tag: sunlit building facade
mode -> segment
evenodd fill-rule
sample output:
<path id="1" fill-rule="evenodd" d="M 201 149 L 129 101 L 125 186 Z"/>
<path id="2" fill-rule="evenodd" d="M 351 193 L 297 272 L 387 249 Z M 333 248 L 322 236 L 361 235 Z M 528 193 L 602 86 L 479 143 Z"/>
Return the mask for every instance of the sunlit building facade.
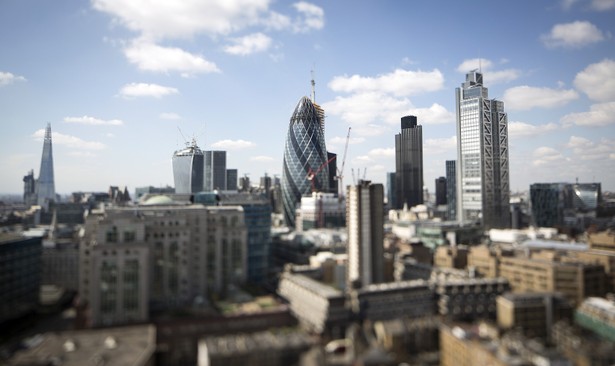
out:
<path id="1" fill-rule="evenodd" d="M 295 210 L 302 196 L 311 194 L 312 190 L 317 191 L 327 191 L 329 187 L 329 168 L 327 164 L 327 152 L 325 142 L 322 117 L 323 114 L 308 97 L 303 97 L 297 105 L 290 120 L 284 153 L 282 180 L 282 199 L 286 224 L 291 227 L 295 227 Z"/>
<path id="2" fill-rule="evenodd" d="M 50 201 L 55 201 L 55 190 L 54 171 L 52 147 L 52 138 L 51 125 L 47 124 L 44 137 L 44 141 L 39 175 L 36 185 L 37 204 L 47 209 Z"/>
<path id="3" fill-rule="evenodd" d="M 458 220 L 465 222 L 478 222 L 487 228 L 504 228 L 510 226 L 510 202 L 508 147 L 508 123 L 503 102 L 493 99 L 488 99 L 488 89 L 483 86 L 483 74 L 474 70 L 466 74 L 466 80 L 461 87 L 456 89 L 457 148 L 458 146 L 457 187 Z"/>
<path id="4" fill-rule="evenodd" d="M 195 193 L 203 190 L 204 182 L 204 155 L 202 151 L 197 145 L 195 140 L 192 140 L 191 144 L 182 149 L 175 152 L 172 158 L 175 189 L 175 192 L 180 194 Z"/>

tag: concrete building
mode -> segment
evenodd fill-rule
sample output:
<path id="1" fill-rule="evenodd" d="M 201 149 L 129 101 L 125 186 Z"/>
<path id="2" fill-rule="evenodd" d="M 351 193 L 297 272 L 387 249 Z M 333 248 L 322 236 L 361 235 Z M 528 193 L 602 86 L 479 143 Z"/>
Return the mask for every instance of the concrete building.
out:
<path id="1" fill-rule="evenodd" d="M 395 208 L 400 209 L 406 206 L 410 208 L 417 205 L 423 204 L 423 157 L 422 134 L 422 126 L 417 124 L 417 120 L 416 116 L 406 116 L 401 118 L 401 132 L 395 136 L 395 140 L 396 172 L 395 173 L 396 181 L 395 185 L 396 189 L 397 202 Z"/>
<path id="2" fill-rule="evenodd" d="M 395 359 L 398 364 L 405 362 L 408 364 L 428 364 L 427 358 L 435 353 L 439 350 L 439 334 L 440 322 L 438 317 L 434 316 L 426 316 L 418 318 L 401 318 L 389 320 L 378 321 L 374 323 L 374 331 L 379 345 L 387 351 L 395 355 Z"/>
<path id="3" fill-rule="evenodd" d="M 506 278 L 510 281 L 511 288 L 515 292 L 559 292 L 574 306 L 579 305 L 587 296 L 603 296 L 605 291 L 604 269 L 600 265 L 577 262 L 560 262 L 552 253 L 549 257 L 548 253 L 536 253 L 531 258 L 523 257 L 501 257 L 499 275 Z"/>
<path id="4" fill-rule="evenodd" d="M 52 365 L 72 366 L 93 365 L 142 366 L 155 366 L 156 336 L 156 328 L 152 325 L 138 325 L 126 327 L 89 330 L 68 331 L 38 335 L 34 346 L 17 352 L 14 357 L 10 359 L 8 365 L 15 366 Z"/>
<path id="5" fill-rule="evenodd" d="M 41 283 L 41 263 L 42 237 L 25 237 L 19 234 L 9 233 L 0 233 L 0 299 L 0 324 L 10 320 L 15 319 L 34 311 L 37 306 L 39 298 L 39 290 Z"/>
<path id="6" fill-rule="evenodd" d="M 42 250 L 41 259 L 41 269 L 42 271 L 41 284 L 54 285 L 61 287 L 67 290 L 77 291 L 79 282 L 79 245 L 78 240 L 57 240 L 49 245 L 44 245 Z"/>
<path id="7" fill-rule="evenodd" d="M 357 288 L 384 281 L 384 250 L 383 246 L 384 240 L 384 214 L 383 210 L 384 202 L 383 184 L 373 184 L 369 181 L 360 181 L 358 185 L 349 186 L 346 207 L 348 238 L 347 250 L 348 260 L 347 288 Z"/>
<path id="8" fill-rule="evenodd" d="M 439 314 L 450 320 L 457 320 L 469 321 L 481 319 L 495 319 L 496 315 L 496 297 L 510 291 L 510 286 L 507 279 L 502 278 L 496 278 L 492 279 L 449 279 L 435 283 L 435 291 L 438 297 L 437 304 Z"/>
<path id="9" fill-rule="evenodd" d="M 301 199 L 301 206 L 297 209 L 296 230 L 299 231 L 308 230 L 314 228 L 324 228 L 345 227 L 346 213 L 345 202 L 340 200 L 334 193 L 313 192 L 310 196 L 303 196 Z"/>
<path id="10" fill-rule="evenodd" d="M 615 352 L 613 352 L 613 341 L 603 338 L 587 328 L 581 327 L 567 321 L 561 321 L 554 324 L 552 331 L 552 341 L 560 352 L 564 354 L 574 365 L 611 365 L 615 364 Z"/>
<path id="11" fill-rule="evenodd" d="M 434 266 L 442 268 L 448 268 L 465 269 L 467 266 L 468 246 L 438 246 L 434 254 Z"/>
<path id="12" fill-rule="evenodd" d="M 136 297 L 139 320 L 147 316 L 147 306 L 153 309 L 168 309 L 191 305 L 202 305 L 210 293 L 222 297 L 235 285 L 244 284 L 247 274 L 247 230 L 245 225 L 243 209 L 237 206 L 221 207 L 206 207 L 199 204 L 185 205 L 175 202 L 168 197 L 154 196 L 138 207 L 109 208 L 88 217 L 82 237 L 80 248 L 80 294 L 91 304 L 93 325 L 102 321 L 103 302 L 107 296 L 110 308 L 106 323 L 118 323 L 126 320 L 120 310 L 123 299 L 118 295 L 105 295 L 105 291 L 114 291 Z M 110 283 L 109 287 L 101 286 L 99 281 Z M 117 271 L 129 271 L 132 275 L 125 275 Z"/>
<path id="13" fill-rule="evenodd" d="M 530 339 L 537 338 L 545 339 L 550 338 L 552 326 L 558 321 L 564 319 L 569 319 L 572 317 L 573 309 L 565 298 L 559 294 L 551 293 L 507 293 L 497 297 L 497 323 L 499 328 L 504 330 L 521 329 L 524 335 Z"/>
<path id="14" fill-rule="evenodd" d="M 413 281 L 393 282 L 368 285 L 356 291 L 351 292 L 351 309 L 360 320 L 374 321 L 395 319 L 407 317 L 410 318 L 417 318 L 434 315 L 436 310 L 435 296 L 428 282 L 423 280 L 411 280 Z"/>
<path id="15" fill-rule="evenodd" d="M 584 300 L 576 310 L 574 316 L 576 324 L 590 330 L 604 338 L 612 342 L 615 342 L 615 302 L 603 298 L 595 297 L 591 297 Z"/>
<path id="16" fill-rule="evenodd" d="M 464 222 L 468 221 L 477 222 L 487 228 L 510 228 L 510 198 L 508 138 L 508 121 L 503 102 L 495 99 L 488 99 L 488 89 L 483 86 L 483 74 L 477 70 L 466 73 L 466 80 L 456 92 L 457 148 L 457 220 Z"/>
<path id="17" fill-rule="evenodd" d="M 241 366 L 245 365 L 264 366 L 282 366 L 299 364 L 300 357 L 314 345 L 314 339 L 304 332 L 297 330 L 293 331 L 272 329 L 267 331 L 244 334 L 232 334 L 215 337 L 211 336 L 203 339 L 199 342 L 198 366 Z"/>

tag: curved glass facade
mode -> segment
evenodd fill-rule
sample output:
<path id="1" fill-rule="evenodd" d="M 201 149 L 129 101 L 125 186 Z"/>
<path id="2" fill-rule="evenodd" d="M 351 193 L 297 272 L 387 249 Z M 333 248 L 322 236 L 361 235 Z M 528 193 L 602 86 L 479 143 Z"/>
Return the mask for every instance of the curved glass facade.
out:
<path id="1" fill-rule="evenodd" d="M 329 170 L 327 164 L 327 154 L 325 142 L 321 109 L 315 106 L 313 102 L 307 97 L 303 97 L 298 103 L 290 120 L 284 154 L 282 180 L 282 199 L 286 224 L 291 227 L 295 227 L 295 210 L 303 195 L 311 195 L 313 185 L 315 191 L 328 191 Z M 317 173 L 311 181 L 308 176 Z"/>
<path id="2" fill-rule="evenodd" d="M 175 193 L 195 193 L 203 190 L 204 182 L 204 154 L 199 148 L 194 140 L 193 140 L 191 145 L 188 146 L 184 149 L 176 151 L 173 156 L 173 169 L 175 188 Z"/>

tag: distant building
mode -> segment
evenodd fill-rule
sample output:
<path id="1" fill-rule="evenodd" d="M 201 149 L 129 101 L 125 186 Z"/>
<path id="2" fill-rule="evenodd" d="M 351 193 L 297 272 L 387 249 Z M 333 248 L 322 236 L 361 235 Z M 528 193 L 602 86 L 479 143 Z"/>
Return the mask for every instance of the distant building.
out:
<path id="1" fill-rule="evenodd" d="M 457 211 L 457 190 L 456 179 L 457 181 L 456 172 L 456 160 L 446 160 L 446 179 L 447 185 L 446 189 L 447 211 L 447 219 L 453 221 L 457 220 L 456 209 Z"/>
<path id="2" fill-rule="evenodd" d="M 488 99 L 488 89 L 483 86 L 483 74 L 476 69 L 466 74 L 466 80 L 460 88 L 456 88 L 457 142 L 458 153 L 457 180 L 457 213 L 459 221 L 475 221 L 487 228 L 505 228 L 510 227 L 510 209 L 509 204 L 510 198 L 508 136 L 508 124 L 507 115 L 504 110 L 504 103 L 495 99 Z"/>
<path id="3" fill-rule="evenodd" d="M 284 215 L 287 226 L 295 227 L 295 212 L 302 196 L 311 194 L 313 190 L 325 192 L 329 191 L 330 179 L 327 153 L 324 134 L 324 113 L 320 107 L 316 108 L 314 102 L 307 97 L 302 97 L 296 107 L 290 119 L 285 146 L 282 173 L 282 197 L 284 209 Z"/>
<path id="4" fill-rule="evenodd" d="M 567 226 L 571 220 L 576 221 L 575 217 L 577 213 L 591 214 L 595 217 L 601 198 L 601 183 L 535 183 L 530 186 L 530 196 L 532 212 L 533 224 L 540 227 L 546 227 Z"/>
<path id="5" fill-rule="evenodd" d="M 41 265 L 42 237 L 26 237 L 16 234 L 0 234 L 0 299 L 0 325 L 6 321 L 18 318 L 34 311 L 39 303 L 39 290 L 41 283 Z"/>
<path id="6" fill-rule="evenodd" d="M 204 191 L 208 191 L 219 190 L 217 191 L 225 190 L 227 186 L 226 151 L 204 151 L 204 158 L 205 163 L 204 170 Z"/>
<path id="7" fill-rule="evenodd" d="M 612 342 L 615 342 L 615 302 L 603 298 L 595 297 L 591 297 L 584 300 L 576 310 L 574 317 L 577 324 L 596 333 Z"/>
<path id="8" fill-rule="evenodd" d="M 53 159 L 52 146 L 52 138 L 51 125 L 48 123 L 45 131 L 43 149 L 41 160 L 40 170 L 38 179 L 36 183 L 36 188 L 37 204 L 45 209 L 47 209 L 50 202 L 56 200 Z"/>
<path id="9" fill-rule="evenodd" d="M 28 207 L 37 204 L 36 189 L 36 179 L 35 181 L 33 170 L 30 170 L 27 175 L 23 177 L 24 187 L 23 200 L 24 204 Z"/>
<path id="10" fill-rule="evenodd" d="M 436 199 L 435 204 L 438 205 L 446 205 L 447 203 L 447 178 L 443 177 L 440 177 L 435 180 L 435 185 Z"/>
<path id="11" fill-rule="evenodd" d="M 56 242 L 51 246 L 45 245 L 42 250 L 41 261 L 41 267 L 42 273 L 41 280 L 41 284 L 54 285 L 59 286 L 67 290 L 74 291 L 78 291 L 79 277 L 79 244 L 77 240 L 61 240 Z"/>
<path id="12" fill-rule="evenodd" d="M 193 139 L 190 145 L 187 144 L 186 148 L 174 152 L 172 161 L 173 165 L 173 170 L 175 189 L 175 193 L 186 194 L 203 191 L 204 179 L 204 155 L 202 151 L 197 145 L 195 140 Z"/>
<path id="13" fill-rule="evenodd" d="M 369 181 L 362 181 L 355 185 L 349 186 L 348 195 L 346 199 L 346 223 L 348 234 L 347 252 L 348 256 L 348 272 L 347 276 L 348 288 L 359 288 L 372 284 L 384 282 L 384 211 L 384 194 L 382 184 L 373 184 Z"/>
<path id="14" fill-rule="evenodd" d="M 423 203 L 423 158 L 422 135 L 422 126 L 418 125 L 416 116 L 406 116 L 401 118 L 401 132 L 395 136 L 396 172 L 396 189 L 397 203 L 395 208 L 400 209 L 405 205 L 409 208 Z"/>
<path id="15" fill-rule="evenodd" d="M 329 161 L 328 165 L 329 171 L 329 188 L 328 192 L 338 195 L 339 187 L 339 183 L 337 177 L 337 154 L 331 152 L 327 152 L 327 161 Z M 344 189 L 344 187 L 341 188 Z"/>
<path id="16" fill-rule="evenodd" d="M 303 196 L 301 199 L 301 205 L 297 210 L 298 214 L 296 217 L 296 227 L 298 231 L 308 230 L 314 228 L 324 228 L 345 227 L 346 217 L 345 202 L 339 200 L 334 193 L 313 192 L 311 196 Z"/>
<path id="17" fill-rule="evenodd" d="M 164 187 L 159 187 L 148 186 L 144 187 L 136 187 L 134 197 L 135 202 L 137 202 L 146 194 L 154 195 L 167 194 L 174 194 L 176 190 L 172 187 L 168 186 Z"/>
<path id="18" fill-rule="evenodd" d="M 397 205 L 396 186 L 396 172 L 388 172 L 386 176 L 387 198 L 387 206 L 388 210 L 395 209 Z"/>
<path id="19" fill-rule="evenodd" d="M 438 297 L 438 313 L 449 320 L 460 321 L 472 321 L 482 319 L 496 319 L 496 297 L 510 291 L 510 286 L 508 280 L 504 278 L 487 278 L 471 279 L 446 279 L 439 281 L 435 284 L 435 291 Z"/>
<path id="20" fill-rule="evenodd" d="M 237 191 L 238 189 L 238 173 L 237 169 L 227 169 L 226 172 L 226 190 L 229 191 Z"/>

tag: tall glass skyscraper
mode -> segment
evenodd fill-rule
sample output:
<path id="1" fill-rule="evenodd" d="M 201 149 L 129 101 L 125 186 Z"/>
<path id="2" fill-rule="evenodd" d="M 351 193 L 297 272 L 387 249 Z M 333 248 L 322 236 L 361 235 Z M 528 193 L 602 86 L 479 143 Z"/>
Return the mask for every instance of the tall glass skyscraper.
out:
<path id="1" fill-rule="evenodd" d="M 457 196 L 456 181 L 456 160 L 447 160 L 445 163 L 446 168 L 447 190 L 446 194 L 447 200 L 447 220 L 456 220 L 457 201 L 456 196 Z"/>
<path id="2" fill-rule="evenodd" d="M 423 203 L 423 160 L 422 137 L 422 126 L 417 124 L 417 118 L 414 116 L 406 116 L 401 118 L 401 133 L 395 136 L 396 172 L 396 182 L 395 186 L 397 191 L 396 196 L 397 201 L 396 208 L 401 209 L 405 204 L 409 208 Z"/>
<path id="3" fill-rule="evenodd" d="M 458 220 L 479 222 L 486 228 L 505 228 L 510 226 L 510 204 L 508 146 L 508 124 L 503 102 L 493 99 L 488 99 L 488 89 L 483 86 L 483 74 L 474 69 L 466 75 L 466 80 L 460 88 L 456 88 L 456 109 L 458 160 L 457 169 L 457 188 Z"/>
<path id="4" fill-rule="evenodd" d="M 50 201 L 55 201 L 55 189 L 54 172 L 52 148 L 52 139 L 51 126 L 48 122 L 45 132 L 43 148 L 39 176 L 36 184 L 37 204 L 47 209 Z"/>
<path id="5" fill-rule="evenodd" d="M 284 153 L 282 180 L 282 197 L 285 221 L 289 227 L 295 227 L 295 210 L 303 195 L 311 194 L 312 186 L 318 191 L 329 191 L 329 168 L 327 164 L 327 152 L 325 142 L 322 117 L 325 114 L 318 110 L 312 100 L 307 97 L 302 97 L 296 107 L 290 120 Z"/>
<path id="6" fill-rule="evenodd" d="M 226 151 L 204 151 L 205 161 L 205 180 L 204 191 L 222 190 L 227 190 L 226 169 Z"/>
<path id="7" fill-rule="evenodd" d="M 195 139 L 185 148 L 175 152 L 172 159 L 174 179 L 175 188 L 175 192 L 182 194 L 199 192 L 203 190 L 204 180 L 204 155 L 202 151 L 197 145 Z"/>

